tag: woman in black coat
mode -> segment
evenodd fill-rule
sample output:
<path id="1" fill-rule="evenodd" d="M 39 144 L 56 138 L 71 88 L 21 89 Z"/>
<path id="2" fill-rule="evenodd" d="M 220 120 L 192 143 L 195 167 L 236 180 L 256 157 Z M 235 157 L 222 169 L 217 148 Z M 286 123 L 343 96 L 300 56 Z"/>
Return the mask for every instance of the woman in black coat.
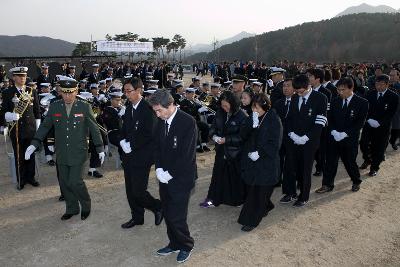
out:
<path id="1" fill-rule="evenodd" d="M 216 152 L 215 159 L 211 181 L 207 197 L 199 206 L 206 208 L 216 206 L 223 204 L 234 206 L 242 205 L 245 198 L 245 186 L 240 177 L 241 169 L 241 153 L 242 141 L 240 132 L 245 122 L 247 117 L 244 112 L 240 108 L 240 100 L 230 91 L 224 91 L 220 97 L 221 107 L 217 112 L 210 132 L 213 140 L 216 143 L 215 148 Z"/>
<path id="2" fill-rule="evenodd" d="M 246 185 L 247 196 L 238 219 L 238 223 L 243 225 L 241 231 L 250 231 L 255 228 L 274 206 L 270 199 L 274 189 L 274 185 L 279 181 L 279 176 L 280 162 L 279 151 L 282 140 L 282 125 L 279 117 L 271 107 L 270 100 L 263 94 L 255 96 L 253 102 L 253 112 L 252 116 L 248 118 L 245 125 L 242 129 L 242 137 L 245 143 L 242 150 L 241 177 Z"/>

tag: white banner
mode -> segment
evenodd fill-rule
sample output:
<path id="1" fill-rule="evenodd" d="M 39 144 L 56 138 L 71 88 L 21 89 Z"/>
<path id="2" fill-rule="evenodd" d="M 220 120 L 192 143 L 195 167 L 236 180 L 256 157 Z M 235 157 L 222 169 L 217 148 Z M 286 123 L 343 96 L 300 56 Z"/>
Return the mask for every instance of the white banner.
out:
<path id="1" fill-rule="evenodd" d="M 97 46 L 97 51 L 106 52 L 153 52 L 153 42 L 137 42 L 117 41 L 98 41 L 96 42 Z"/>

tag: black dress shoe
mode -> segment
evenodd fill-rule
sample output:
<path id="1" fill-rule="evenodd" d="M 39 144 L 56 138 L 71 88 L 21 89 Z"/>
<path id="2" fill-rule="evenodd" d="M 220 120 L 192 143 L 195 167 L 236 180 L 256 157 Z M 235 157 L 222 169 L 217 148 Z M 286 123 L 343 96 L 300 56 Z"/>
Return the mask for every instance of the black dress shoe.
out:
<path id="1" fill-rule="evenodd" d="M 29 185 L 30 183 L 33 187 L 37 187 L 41 185 L 40 184 L 38 181 L 34 180 L 33 182 L 29 182 Z"/>
<path id="2" fill-rule="evenodd" d="M 136 221 L 135 219 L 131 219 L 131 220 L 121 225 L 122 228 L 125 229 L 131 228 L 135 226 L 136 225 L 143 225 L 144 223 L 144 221 Z"/>
<path id="3" fill-rule="evenodd" d="M 204 151 L 202 147 L 200 147 L 196 149 L 196 152 L 201 153 L 205 152 Z"/>
<path id="4" fill-rule="evenodd" d="M 96 178 L 101 178 L 104 176 L 96 170 L 96 171 L 91 172 L 90 170 L 88 173 L 88 175 L 93 177 Z"/>
<path id="5" fill-rule="evenodd" d="M 358 168 L 361 169 L 367 169 L 369 167 L 370 163 L 369 161 L 364 161 L 360 167 Z"/>
<path id="6" fill-rule="evenodd" d="M 65 201 L 65 199 L 63 195 L 61 195 L 58 200 L 61 202 L 61 201 Z"/>
<path id="7" fill-rule="evenodd" d="M 160 225 L 164 217 L 163 218 L 163 214 L 162 210 L 161 210 L 154 212 L 155 220 L 155 224 L 156 226 Z"/>
<path id="8" fill-rule="evenodd" d="M 360 185 L 358 184 L 353 184 L 351 190 L 352 192 L 356 192 L 360 190 Z"/>
<path id="9" fill-rule="evenodd" d="M 376 176 L 377 175 L 377 171 L 373 170 L 370 170 L 369 175 L 371 177 Z"/>
<path id="10" fill-rule="evenodd" d="M 333 187 L 332 186 L 322 185 L 323 186 L 315 191 L 317 193 L 324 193 L 329 192 L 333 190 Z"/>
<path id="11" fill-rule="evenodd" d="M 24 188 L 24 184 L 20 184 L 19 186 L 18 184 L 16 188 L 18 188 L 16 189 L 20 191 L 21 190 Z"/>
<path id="12" fill-rule="evenodd" d="M 394 150 L 398 151 L 396 150 L 398 150 L 398 145 L 396 144 L 392 144 L 393 151 Z"/>
<path id="13" fill-rule="evenodd" d="M 71 218 L 75 215 L 79 214 L 80 213 L 73 214 L 69 214 L 65 213 L 61 218 L 61 220 L 67 220 Z"/>
<path id="14" fill-rule="evenodd" d="M 211 151 L 207 146 L 203 146 L 202 148 L 204 152 L 207 152 Z"/>
<path id="15" fill-rule="evenodd" d="M 312 175 L 315 176 L 321 176 L 322 174 L 322 172 L 320 171 L 314 171 L 316 172 Z"/>
<path id="16" fill-rule="evenodd" d="M 249 232 L 253 230 L 255 227 L 251 226 L 247 226 L 245 225 L 243 226 L 242 226 L 241 230 L 245 232 Z"/>
<path id="17" fill-rule="evenodd" d="M 55 164 L 56 164 L 54 160 L 51 160 L 47 161 L 47 164 L 50 166 L 55 166 Z"/>
<path id="18" fill-rule="evenodd" d="M 81 214 L 81 220 L 85 220 L 89 217 L 90 213 L 90 209 L 89 211 L 84 211 L 86 212 L 82 211 Z"/>

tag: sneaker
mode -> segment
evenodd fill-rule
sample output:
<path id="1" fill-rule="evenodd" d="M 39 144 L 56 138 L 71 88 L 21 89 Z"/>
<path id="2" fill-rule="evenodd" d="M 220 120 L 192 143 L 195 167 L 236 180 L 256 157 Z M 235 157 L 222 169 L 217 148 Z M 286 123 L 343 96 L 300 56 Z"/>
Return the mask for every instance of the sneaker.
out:
<path id="1" fill-rule="evenodd" d="M 210 208 L 215 207 L 213 204 L 212 200 L 206 198 L 203 202 L 199 204 L 200 207 L 205 208 Z"/>
<path id="2" fill-rule="evenodd" d="M 178 255 L 177 257 L 177 261 L 178 263 L 182 263 L 188 260 L 191 254 L 191 251 L 188 251 L 180 250 Z"/>
<path id="3" fill-rule="evenodd" d="M 180 250 L 175 250 L 167 246 L 163 248 L 158 250 L 157 253 L 159 255 L 164 256 L 169 255 L 173 253 L 178 253 L 179 251 Z"/>
<path id="4" fill-rule="evenodd" d="M 280 199 L 280 203 L 284 203 L 284 204 L 293 202 L 293 201 L 297 200 L 297 195 L 285 195 Z"/>
<path id="5" fill-rule="evenodd" d="M 293 207 L 301 207 L 305 206 L 308 202 L 309 201 L 303 201 L 297 200 L 293 205 Z"/>

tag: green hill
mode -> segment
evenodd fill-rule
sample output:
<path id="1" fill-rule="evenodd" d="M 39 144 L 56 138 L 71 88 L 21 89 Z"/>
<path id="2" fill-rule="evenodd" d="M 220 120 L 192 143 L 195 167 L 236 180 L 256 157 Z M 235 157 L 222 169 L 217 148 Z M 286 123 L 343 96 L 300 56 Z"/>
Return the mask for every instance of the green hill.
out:
<path id="1" fill-rule="evenodd" d="M 374 14 L 363 13 L 343 16 L 317 22 L 312 22 L 262 34 L 255 37 L 251 37 L 222 47 L 205 55 L 194 54 L 187 61 L 197 61 L 203 59 L 218 61 L 231 61 L 235 59 L 244 60 L 256 60 L 271 63 L 276 60 L 282 60 L 311 61 L 320 63 L 338 61 L 354 62 L 384 60 L 400 60 L 400 13 L 384 14 L 380 13 Z"/>

